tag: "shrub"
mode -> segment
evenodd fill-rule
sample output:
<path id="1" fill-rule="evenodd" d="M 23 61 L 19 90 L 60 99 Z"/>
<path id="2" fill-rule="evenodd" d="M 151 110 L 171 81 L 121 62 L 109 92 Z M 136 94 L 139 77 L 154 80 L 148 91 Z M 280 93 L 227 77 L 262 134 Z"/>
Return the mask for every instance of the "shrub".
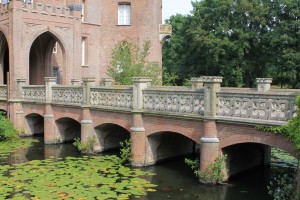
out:
<path id="1" fill-rule="evenodd" d="M 1 114 L 0 115 L 0 141 L 9 140 L 17 138 L 17 131 L 14 127 L 12 123 L 10 122 L 8 118 L 7 118 Z"/>
<path id="2" fill-rule="evenodd" d="M 85 153 L 89 153 L 87 154 L 94 153 L 94 147 L 96 143 L 96 139 L 94 135 L 93 137 L 88 137 L 87 141 L 83 144 L 82 143 L 80 138 L 75 138 L 73 144 L 73 145 L 77 147 L 80 152 Z"/>
<path id="3" fill-rule="evenodd" d="M 129 139 L 127 140 L 123 141 L 125 142 L 120 142 L 121 147 L 120 150 L 120 163 L 122 164 L 126 164 L 130 163 L 132 159 L 131 148 L 131 140 Z"/>

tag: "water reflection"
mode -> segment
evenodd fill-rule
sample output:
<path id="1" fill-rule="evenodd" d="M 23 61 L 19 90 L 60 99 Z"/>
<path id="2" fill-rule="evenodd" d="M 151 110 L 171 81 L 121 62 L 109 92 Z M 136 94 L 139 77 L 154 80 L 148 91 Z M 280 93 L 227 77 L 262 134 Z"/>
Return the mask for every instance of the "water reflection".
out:
<path id="1" fill-rule="evenodd" d="M 170 161 L 150 167 L 143 168 L 143 170 L 152 172 L 157 175 L 152 176 L 150 182 L 157 185 L 156 192 L 149 192 L 147 196 L 144 196 L 138 199 L 149 200 L 163 200 L 167 199 L 178 200 L 187 200 L 191 199 L 196 200 L 258 200 L 270 200 L 274 199 L 268 194 L 267 186 L 274 175 L 289 173 L 295 170 L 297 164 L 293 163 L 294 167 L 283 163 L 280 165 L 278 159 L 273 159 L 274 167 L 259 168 L 255 170 L 249 171 L 241 176 L 236 177 L 230 181 L 227 185 L 209 186 L 198 184 L 192 170 L 185 164 L 183 159 Z M 26 149 L 20 149 L 9 157 L 8 162 L 11 164 L 19 163 L 34 160 L 46 159 L 50 157 L 61 158 L 69 156 L 76 157 L 81 156 L 72 144 L 48 145 L 44 145 L 40 137 L 40 142 L 36 142 L 30 147 Z M 130 199 L 137 199 L 133 197 Z"/>

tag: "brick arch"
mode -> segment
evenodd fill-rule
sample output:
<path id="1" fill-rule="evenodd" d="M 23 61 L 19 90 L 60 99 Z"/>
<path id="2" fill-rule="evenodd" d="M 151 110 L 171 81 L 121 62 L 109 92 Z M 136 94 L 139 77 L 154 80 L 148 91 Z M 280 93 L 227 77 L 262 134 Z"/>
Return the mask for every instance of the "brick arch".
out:
<path id="1" fill-rule="evenodd" d="M 81 108 L 64 107 L 60 106 L 53 106 L 52 108 L 54 116 L 54 120 L 56 121 L 62 118 L 69 118 L 75 120 L 76 122 L 80 123 L 82 119 L 81 118 Z"/>
<path id="2" fill-rule="evenodd" d="M 43 80 L 40 78 L 34 79 L 38 74 L 44 74 L 44 76 L 53 76 L 52 72 L 53 70 L 51 64 L 52 50 L 56 42 L 58 43 L 62 53 L 62 59 L 61 68 L 58 70 L 63 72 L 58 78 L 62 76 L 62 82 L 66 82 L 66 70 L 67 54 L 64 42 L 60 36 L 56 33 L 51 30 L 44 30 L 39 32 L 38 32 L 33 36 L 28 44 L 28 48 L 26 48 L 27 53 L 26 51 L 25 55 L 28 55 L 28 64 L 29 62 L 28 68 L 30 80 L 33 83 L 37 81 L 36 85 L 37 84 L 42 84 Z M 41 41 L 46 41 L 47 38 L 48 44 Z M 41 72 L 37 71 L 41 69 Z M 32 76 L 33 73 L 36 76 Z"/>
<path id="3" fill-rule="evenodd" d="M 44 114 L 44 109 L 45 111 L 44 105 L 40 104 L 37 104 L 33 106 L 29 104 L 23 104 L 24 117 L 25 116 L 32 114 L 37 114 L 43 116 Z"/>
<path id="4" fill-rule="evenodd" d="M 103 123 L 98 125 L 94 128 L 96 137 L 97 139 L 97 143 L 95 147 L 94 148 L 97 152 L 101 152 L 110 149 L 114 149 L 120 147 L 120 142 L 131 139 L 130 138 L 130 131 L 124 127 L 117 124 L 111 123 Z"/>
<path id="5" fill-rule="evenodd" d="M 229 135 L 224 137 L 220 137 L 220 148 L 223 149 L 223 148 L 238 144 L 249 143 L 253 143 L 266 145 L 272 147 L 278 148 L 285 151 L 291 155 L 297 158 L 298 153 L 294 145 L 284 137 L 279 135 L 275 135 L 274 133 L 270 133 L 258 131 L 255 133 L 246 133 L 248 132 L 241 133 L 237 133 Z"/>
<path id="6" fill-rule="evenodd" d="M 9 52 L 10 48 L 9 47 L 8 38 L 4 32 L 0 29 L 0 60 L 1 72 L 0 80 L 1 84 L 6 84 L 7 82 L 6 76 L 6 72 L 8 72 L 10 67 L 9 62 Z"/>
<path id="7" fill-rule="evenodd" d="M 44 134 L 44 118 L 42 114 L 34 112 L 28 113 L 30 114 L 25 115 L 25 126 L 24 135 L 29 135 L 27 136 L 33 135 L 40 134 L 38 135 Z"/>
<path id="8" fill-rule="evenodd" d="M 66 117 L 62 117 L 56 120 L 55 121 L 55 131 L 57 136 L 57 140 L 59 140 L 59 142 L 65 142 L 72 141 L 76 138 L 80 138 L 81 134 L 81 123 L 76 120 L 72 118 L 68 117 L 64 116 Z"/>
<path id="9" fill-rule="evenodd" d="M 94 127 L 98 126 L 102 124 L 115 124 L 125 129 L 130 132 L 130 128 L 132 127 L 132 117 L 131 113 L 125 113 L 109 112 L 97 110 L 91 110 L 92 122 L 93 120 Z"/>
<path id="10" fill-rule="evenodd" d="M 146 136 L 150 136 L 156 133 L 165 132 L 170 132 L 177 133 L 186 137 L 190 139 L 199 144 L 200 142 L 200 138 L 203 137 L 203 123 L 199 121 L 195 120 L 183 119 L 166 118 L 160 117 L 145 116 L 143 119 L 146 132 Z"/>

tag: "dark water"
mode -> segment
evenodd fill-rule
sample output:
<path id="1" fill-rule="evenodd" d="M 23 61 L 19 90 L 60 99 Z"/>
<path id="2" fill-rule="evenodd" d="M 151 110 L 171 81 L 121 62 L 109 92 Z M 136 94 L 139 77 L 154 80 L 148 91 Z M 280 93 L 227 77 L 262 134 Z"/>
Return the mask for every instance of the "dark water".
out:
<path id="1" fill-rule="evenodd" d="M 157 192 L 151 192 L 146 196 L 140 198 L 147 200 L 163 200 L 167 199 L 176 200 L 199 200 L 272 200 L 273 198 L 268 193 L 267 187 L 272 179 L 278 175 L 295 171 L 297 165 L 296 161 L 283 162 L 279 159 L 272 159 L 271 167 L 260 168 L 250 171 L 232 179 L 227 185 L 212 186 L 208 186 L 197 183 L 197 180 L 194 175 L 192 170 L 184 163 L 183 159 L 177 159 L 179 160 L 170 161 L 153 166 L 143 168 L 143 170 L 153 172 L 157 175 L 151 177 L 151 183 L 158 185 Z M 26 149 L 21 149 L 11 155 L 8 159 L 9 164 L 13 164 L 33 160 L 45 159 L 53 156 L 57 158 L 69 156 L 77 157 L 81 156 L 72 144 L 52 145 L 44 145 L 41 138 L 40 142 L 36 142 L 33 146 Z M 114 154 L 117 152 L 112 152 L 110 153 Z"/>

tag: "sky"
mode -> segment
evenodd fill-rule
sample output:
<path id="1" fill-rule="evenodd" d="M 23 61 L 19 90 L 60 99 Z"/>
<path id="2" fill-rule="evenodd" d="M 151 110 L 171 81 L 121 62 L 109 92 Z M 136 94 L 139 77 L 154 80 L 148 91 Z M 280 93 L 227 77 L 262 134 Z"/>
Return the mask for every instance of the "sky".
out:
<path id="1" fill-rule="evenodd" d="M 172 15 L 176 15 L 177 13 L 182 14 L 189 14 L 192 9 L 191 0 L 163 0 L 162 14 L 163 14 L 162 20 L 164 23 L 165 19 L 167 19 Z"/>

